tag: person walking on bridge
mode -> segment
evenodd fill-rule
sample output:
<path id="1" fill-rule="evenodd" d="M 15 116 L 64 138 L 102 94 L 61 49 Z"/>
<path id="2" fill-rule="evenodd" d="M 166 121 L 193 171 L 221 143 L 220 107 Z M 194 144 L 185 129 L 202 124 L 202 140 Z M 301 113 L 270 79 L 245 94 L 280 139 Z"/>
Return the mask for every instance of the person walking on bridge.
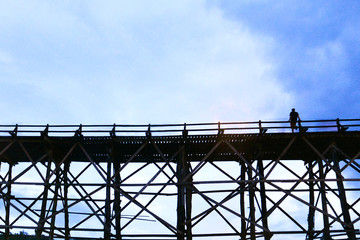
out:
<path id="1" fill-rule="evenodd" d="M 294 130 L 297 129 L 297 128 L 296 124 L 298 120 L 299 122 L 299 128 L 300 126 L 300 118 L 298 112 L 295 111 L 295 108 L 292 108 L 292 111 L 290 113 L 290 119 L 289 117 L 290 124 L 292 131 L 293 134 L 294 132 Z"/>

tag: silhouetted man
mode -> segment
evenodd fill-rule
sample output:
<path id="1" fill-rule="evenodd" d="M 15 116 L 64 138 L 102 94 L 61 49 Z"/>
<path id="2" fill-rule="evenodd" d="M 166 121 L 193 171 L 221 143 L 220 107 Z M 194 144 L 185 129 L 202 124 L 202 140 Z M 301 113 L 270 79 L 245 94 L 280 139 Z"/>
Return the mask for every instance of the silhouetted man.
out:
<path id="1" fill-rule="evenodd" d="M 290 119 L 290 124 L 293 134 L 294 132 L 294 130 L 297 129 L 296 124 L 297 120 L 298 121 L 300 122 L 300 118 L 298 113 L 295 110 L 295 108 L 292 108 L 292 112 L 291 110 L 290 115 L 289 121 Z M 300 123 L 299 124 L 300 126 Z"/>

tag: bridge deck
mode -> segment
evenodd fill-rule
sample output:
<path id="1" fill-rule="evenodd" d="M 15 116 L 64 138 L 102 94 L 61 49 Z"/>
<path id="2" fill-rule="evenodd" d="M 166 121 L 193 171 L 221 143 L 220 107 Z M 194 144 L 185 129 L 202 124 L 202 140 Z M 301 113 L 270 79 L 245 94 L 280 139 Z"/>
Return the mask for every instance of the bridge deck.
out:
<path id="1" fill-rule="evenodd" d="M 141 153 L 132 162 L 164 161 L 157 150 L 152 147 L 152 144 L 156 144 L 167 159 L 182 146 L 186 146 L 186 159 L 189 161 L 200 161 L 219 141 L 223 141 L 208 158 L 208 161 L 233 161 L 236 154 L 225 142 L 231 143 L 242 155 L 252 158 L 257 156 L 263 159 L 273 159 L 278 157 L 284 149 L 290 140 L 294 139 L 295 142 L 289 150 L 284 153 L 281 159 L 286 160 L 312 160 L 318 158 L 317 154 L 302 140 L 305 138 L 311 142 L 313 146 L 321 152 L 325 150 L 333 141 L 341 149 L 348 154 L 353 155 L 359 151 L 360 147 L 360 132 L 354 131 L 351 132 L 320 132 L 298 133 L 276 133 L 254 134 L 233 134 L 211 135 L 190 135 L 185 138 L 182 136 L 154 136 L 150 138 L 138 136 L 99 137 L 101 136 L 87 137 L 29 137 L 25 136 L 9 137 L 0 137 L 0 149 L 5 149 L 8 144 L 17 142 L 21 142 L 29 152 L 33 159 L 38 159 L 50 149 L 56 149 L 58 157 L 62 158 L 74 144 L 79 143 L 83 146 L 95 162 L 107 162 L 112 151 L 112 158 L 123 162 L 144 144 L 145 146 Z M 15 144 L 0 156 L 0 162 L 25 162 L 30 161 L 28 157 L 23 154 L 19 146 Z M 88 160 L 77 148 L 67 159 L 67 161 L 87 162 Z"/>

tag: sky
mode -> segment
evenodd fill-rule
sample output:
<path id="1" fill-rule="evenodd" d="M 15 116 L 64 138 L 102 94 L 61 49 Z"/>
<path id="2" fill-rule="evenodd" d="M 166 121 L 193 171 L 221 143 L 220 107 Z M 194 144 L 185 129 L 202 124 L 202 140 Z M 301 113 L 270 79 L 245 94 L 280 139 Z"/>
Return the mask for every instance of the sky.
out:
<path id="1" fill-rule="evenodd" d="M 295 107 L 302 118 L 307 120 L 345 118 L 358 118 L 359 92 L 355 90 L 359 84 L 360 30 L 360 3 L 356 1 L 268 1 L 264 0 L 248 1 L 187 0 L 177 1 L 70 1 L 14 1 L 0 0 L 0 98 L 1 124 L 147 124 L 231 121 L 287 120 L 291 108 Z"/>

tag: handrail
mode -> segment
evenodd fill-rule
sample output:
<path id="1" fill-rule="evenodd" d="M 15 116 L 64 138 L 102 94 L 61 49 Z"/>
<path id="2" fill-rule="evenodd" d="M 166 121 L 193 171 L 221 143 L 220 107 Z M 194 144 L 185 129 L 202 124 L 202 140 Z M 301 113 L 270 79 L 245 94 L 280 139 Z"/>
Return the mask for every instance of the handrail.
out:
<path id="1" fill-rule="evenodd" d="M 291 132 L 289 121 L 263 121 L 234 122 L 222 122 L 171 124 L 123 124 L 101 125 L 88 125 L 84 124 L 76 125 L 52 125 L 30 124 L 0 125 L 0 136 L 37 136 L 44 134 L 48 136 L 70 136 L 74 135 L 79 136 L 110 136 L 116 136 L 117 134 L 125 136 L 131 136 L 131 134 L 138 136 L 145 136 L 146 133 L 158 134 L 165 133 L 174 135 L 181 135 L 185 130 L 190 133 L 197 134 L 210 134 L 229 133 L 286 133 Z M 350 130 L 351 131 L 360 131 L 360 119 L 327 119 L 323 120 L 302 120 L 297 124 L 300 132 L 329 131 L 333 132 Z"/>

